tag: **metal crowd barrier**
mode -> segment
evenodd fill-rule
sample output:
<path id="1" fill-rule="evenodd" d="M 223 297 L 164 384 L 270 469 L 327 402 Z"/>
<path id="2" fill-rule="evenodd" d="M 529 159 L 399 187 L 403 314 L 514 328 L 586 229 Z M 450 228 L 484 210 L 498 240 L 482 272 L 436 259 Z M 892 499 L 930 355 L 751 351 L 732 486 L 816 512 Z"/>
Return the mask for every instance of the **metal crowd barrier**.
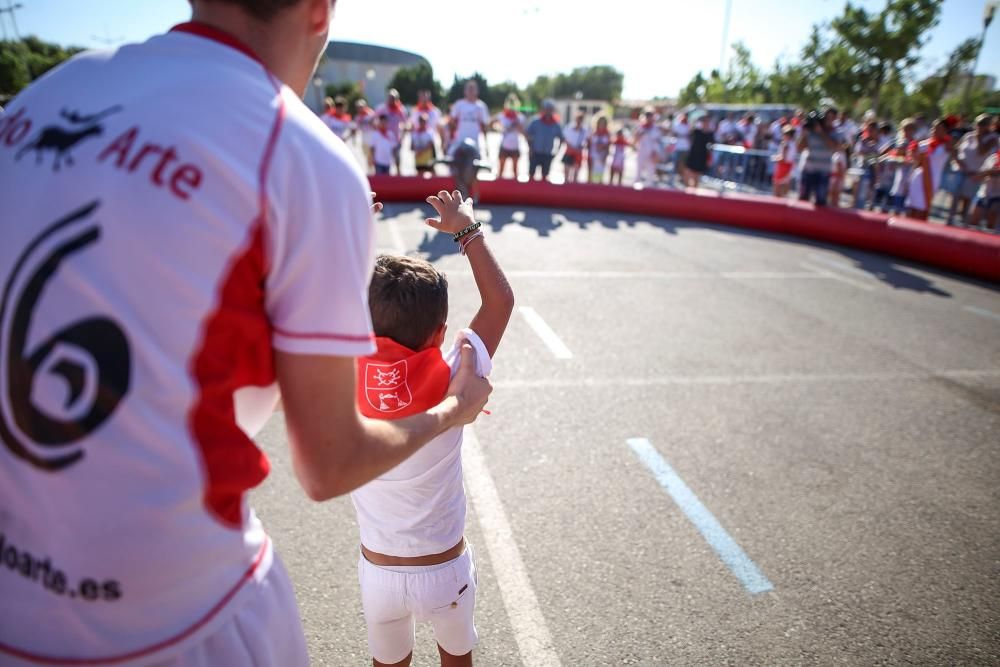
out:
<path id="1" fill-rule="evenodd" d="M 706 177 L 715 180 L 724 188 L 751 191 L 770 191 L 772 186 L 773 163 L 771 161 L 771 152 L 767 150 L 751 149 L 736 145 L 712 144 L 711 149 L 711 160 Z"/>

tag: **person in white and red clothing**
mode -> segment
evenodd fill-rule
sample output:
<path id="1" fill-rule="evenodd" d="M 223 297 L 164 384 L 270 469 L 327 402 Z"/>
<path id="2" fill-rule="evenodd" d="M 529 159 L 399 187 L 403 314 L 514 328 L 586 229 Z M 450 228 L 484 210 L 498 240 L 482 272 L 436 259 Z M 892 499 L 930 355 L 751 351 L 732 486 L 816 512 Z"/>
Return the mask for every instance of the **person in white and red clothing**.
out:
<path id="1" fill-rule="evenodd" d="M 525 117 L 517 110 L 520 106 L 520 99 L 515 95 L 511 94 L 506 98 L 502 112 L 496 117 L 495 122 L 499 125 L 502 136 L 499 153 L 497 174 L 498 178 L 504 178 L 505 165 L 509 159 L 512 165 L 512 178 L 518 179 L 518 165 L 520 154 L 520 142 L 524 129 Z"/>
<path id="2" fill-rule="evenodd" d="M 342 97 L 338 97 L 334 99 L 327 98 L 325 102 L 325 112 L 322 119 L 332 132 L 342 140 L 347 141 L 353 131 L 353 121 L 350 115 L 346 111 L 346 100 Z"/>
<path id="3" fill-rule="evenodd" d="M 565 173 L 565 183 L 573 183 L 577 182 L 580 170 L 584 160 L 586 146 L 591 132 L 584 123 L 584 114 L 577 113 L 572 124 L 568 124 L 563 130 L 563 136 L 565 148 L 563 158 Z"/>
<path id="4" fill-rule="evenodd" d="M 469 666 L 478 637 L 474 622 L 478 578 L 473 551 L 464 536 L 467 506 L 462 477 L 462 428 L 444 432 L 414 456 L 350 494 L 357 513 L 361 544 L 358 570 L 363 608 L 374 665 L 409 665 L 413 652 L 415 620 L 432 624 L 442 667 Z M 419 258 L 383 255 L 378 258 L 369 290 L 369 300 L 378 351 L 358 359 L 358 406 L 362 413 L 374 419 L 396 420 L 438 403 L 452 375 L 471 361 L 478 375 L 489 375 L 493 357 L 506 329 L 515 302 L 512 291 L 474 216 L 470 199 L 463 201 L 458 190 L 427 198 L 440 217 L 427 220 L 430 226 L 453 237 L 469 261 L 482 302 L 468 327 L 458 332 L 452 351 L 442 356 L 448 317 L 448 280 L 429 263 Z M 459 357 L 460 346 L 472 344 L 475 358 Z"/>
<path id="5" fill-rule="evenodd" d="M 612 138 L 609 130 L 607 117 L 602 115 L 597 118 L 594 132 L 588 139 L 587 146 L 588 182 L 598 184 L 603 183 L 604 175 L 609 157 Z"/>
<path id="6" fill-rule="evenodd" d="M 306 666 L 308 655 L 291 584 L 270 539 L 247 502 L 247 492 L 268 477 L 269 461 L 252 440 L 282 397 L 292 463 L 304 491 L 315 501 L 346 494 L 402 462 L 439 434 L 476 418 L 489 394 L 489 383 L 474 376 L 472 349 L 439 404 L 420 414 L 391 422 L 364 418 L 355 405 L 355 358 L 375 351 L 367 299 L 375 245 L 368 184 L 349 151 L 301 101 L 328 38 L 331 0 L 193 0 L 193 22 L 115 51 L 83 53 L 51 71 L 14 98 L 0 122 L 0 279 L 5 287 L 0 302 L 0 554 L 18 568 L 0 567 L 0 665 Z"/>
<path id="7" fill-rule="evenodd" d="M 433 104 L 431 91 L 427 90 L 418 90 L 418 102 L 412 107 L 409 122 L 411 130 L 418 126 L 421 116 L 425 116 L 428 128 L 434 130 L 438 127 L 441 120 L 441 112 L 439 108 Z"/>
<path id="8" fill-rule="evenodd" d="M 401 148 L 403 137 L 407 127 L 408 114 L 406 108 L 401 102 L 399 92 L 395 89 L 389 89 L 386 101 L 375 109 L 376 117 L 385 117 L 385 129 L 395 142 L 395 146 L 393 150 L 393 161 L 397 175 L 401 174 Z"/>
<path id="9" fill-rule="evenodd" d="M 905 203 L 908 217 L 927 220 L 933 197 L 940 185 L 945 166 L 953 156 L 953 150 L 949 126 L 944 119 L 938 119 L 932 124 L 930 138 L 920 141 L 916 148 L 915 155 L 916 164 L 909 181 L 909 188 Z"/>
<path id="10" fill-rule="evenodd" d="M 479 89 L 476 80 L 468 80 L 464 86 L 464 97 L 453 104 L 450 111 L 450 116 L 456 127 L 447 150 L 450 155 L 457 145 L 461 144 L 466 139 L 471 139 L 480 148 L 480 137 L 483 136 L 484 141 L 480 151 L 480 155 L 487 155 L 485 141 L 485 136 L 490 118 L 488 107 L 479 97 Z"/>
<path id="11" fill-rule="evenodd" d="M 620 128 L 615 132 L 615 137 L 611 145 L 613 146 L 613 154 L 611 160 L 609 185 L 622 185 L 623 174 L 627 149 L 632 145 L 625 135 L 624 129 Z"/>
<path id="12" fill-rule="evenodd" d="M 656 122 L 655 112 L 651 108 L 643 113 L 642 123 L 636 128 L 634 141 L 637 151 L 638 170 L 637 180 L 645 185 L 652 185 L 657 179 L 656 167 L 662 156 L 662 142 L 663 134 Z"/>

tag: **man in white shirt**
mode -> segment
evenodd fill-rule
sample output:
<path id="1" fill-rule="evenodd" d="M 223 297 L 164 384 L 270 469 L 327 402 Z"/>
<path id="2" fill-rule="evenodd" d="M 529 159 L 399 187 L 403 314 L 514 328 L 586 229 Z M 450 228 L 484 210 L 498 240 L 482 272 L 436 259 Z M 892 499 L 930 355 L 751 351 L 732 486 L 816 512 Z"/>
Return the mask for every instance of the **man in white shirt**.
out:
<path id="1" fill-rule="evenodd" d="M 300 102 L 327 38 L 333 5 L 329 0 L 193 0 L 193 21 L 147 41 L 110 52 L 81 54 L 17 95 L 0 121 L 0 280 L 5 284 L 0 303 L 0 553 L 19 568 L 0 568 L 0 665 L 47 664 L 307 665 L 308 659 L 290 582 L 245 494 L 269 474 L 269 462 L 252 440 L 282 396 L 294 469 L 307 494 L 316 501 L 347 493 L 402 462 L 441 432 L 475 418 L 490 389 L 464 363 L 444 400 L 424 413 L 393 422 L 365 420 L 355 406 L 355 357 L 374 351 L 366 292 L 375 254 L 368 184 L 347 148 Z"/>
<path id="2" fill-rule="evenodd" d="M 952 225 L 957 212 L 960 222 L 964 223 L 970 211 L 970 204 L 975 198 L 981 183 L 977 176 L 987 158 L 997 148 L 997 135 L 992 133 L 993 119 L 987 114 L 982 114 L 976 118 L 975 130 L 965 134 L 957 144 L 954 164 L 959 177 L 955 184 L 947 220 L 947 224 Z"/>
<path id="3" fill-rule="evenodd" d="M 484 102 L 479 99 L 479 93 L 478 84 L 473 80 L 468 80 L 464 87 L 464 98 L 457 101 L 451 106 L 451 116 L 456 126 L 455 134 L 452 138 L 452 146 L 460 144 L 467 138 L 472 140 L 478 147 L 481 134 L 484 140 L 482 147 L 486 148 L 485 135 L 490 118 L 488 108 Z M 487 155 L 484 149 L 480 154 Z"/>
<path id="4" fill-rule="evenodd" d="M 572 125 L 567 125 L 563 130 L 563 137 L 565 145 L 563 160 L 566 183 L 577 183 L 579 173 L 584 157 L 584 150 L 590 134 L 588 129 L 584 123 L 584 114 L 577 112 Z"/>

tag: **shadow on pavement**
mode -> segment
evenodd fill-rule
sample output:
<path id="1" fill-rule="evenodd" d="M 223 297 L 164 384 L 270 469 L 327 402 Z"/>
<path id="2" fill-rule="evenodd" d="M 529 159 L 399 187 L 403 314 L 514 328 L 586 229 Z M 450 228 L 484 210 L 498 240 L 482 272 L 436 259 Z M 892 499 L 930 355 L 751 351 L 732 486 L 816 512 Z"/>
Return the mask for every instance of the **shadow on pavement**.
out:
<path id="1" fill-rule="evenodd" d="M 910 268 L 978 285 L 994 291 L 1000 291 L 996 285 L 965 276 L 956 275 L 930 266 L 902 264 L 896 259 L 799 237 L 717 224 L 683 221 L 660 218 L 568 209 L 558 210 L 526 207 L 488 206 L 477 210 L 488 229 L 497 232 L 510 225 L 516 225 L 535 231 L 539 238 L 549 238 L 555 230 L 565 226 L 574 226 L 582 231 L 597 226 L 611 230 L 635 227 L 640 224 L 658 228 L 671 235 L 677 235 L 686 229 L 710 229 L 723 233 L 753 238 L 774 240 L 838 253 L 850 262 L 851 267 L 864 272 L 895 289 L 906 290 L 947 298 L 953 295 L 924 276 L 911 272 Z M 458 252 L 458 247 L 444 235 L 435 233 L 427 229 L 417 250 L 425 254 L 430 262 Z M 387 205 L 384 215 L 393 216 L 408 214 L 431 215 L 432 211 L 429 206 Z"/>

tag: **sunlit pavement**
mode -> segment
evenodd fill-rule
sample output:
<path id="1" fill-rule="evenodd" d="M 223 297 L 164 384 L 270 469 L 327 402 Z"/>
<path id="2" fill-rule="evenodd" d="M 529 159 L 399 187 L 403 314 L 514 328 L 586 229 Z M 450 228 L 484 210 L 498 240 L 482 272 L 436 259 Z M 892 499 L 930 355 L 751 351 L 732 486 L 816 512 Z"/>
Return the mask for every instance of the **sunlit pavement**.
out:
<path id="1" fill-rule="evenodd" d="M 480 574 L 477 665 L 563 665 L 996 664 L 1000 659 L 1000 539 L 1000 291 L 992 287 L 870 254 L 719 226 L 570 210 L 496 207 L 480 211 L 491 245 L 511 279 L 519 302 L 496 359 L 491 415 L 481 417 L 466 444 L 466 484 L 471 500 L 467 535 L 476 548 Z M 368 659 L 356 574 L 357 530 L 348 498 L 317 505 L 307 500 L 293 479 L 281 415 L 274 416 L 259 439 L 275 469 L 252 498 L 293 578 L 315 665 L 363 665 Z M 468 323 L 479 301 L 466 261 L 453 242 L 422 225 L 428 206 L 390 204 L 377 224 L 380 250 L 426 256 L 449 274 L 452 331 Z M 438 664 L 431 634 L 419 630 L 415 665 Z"/>

